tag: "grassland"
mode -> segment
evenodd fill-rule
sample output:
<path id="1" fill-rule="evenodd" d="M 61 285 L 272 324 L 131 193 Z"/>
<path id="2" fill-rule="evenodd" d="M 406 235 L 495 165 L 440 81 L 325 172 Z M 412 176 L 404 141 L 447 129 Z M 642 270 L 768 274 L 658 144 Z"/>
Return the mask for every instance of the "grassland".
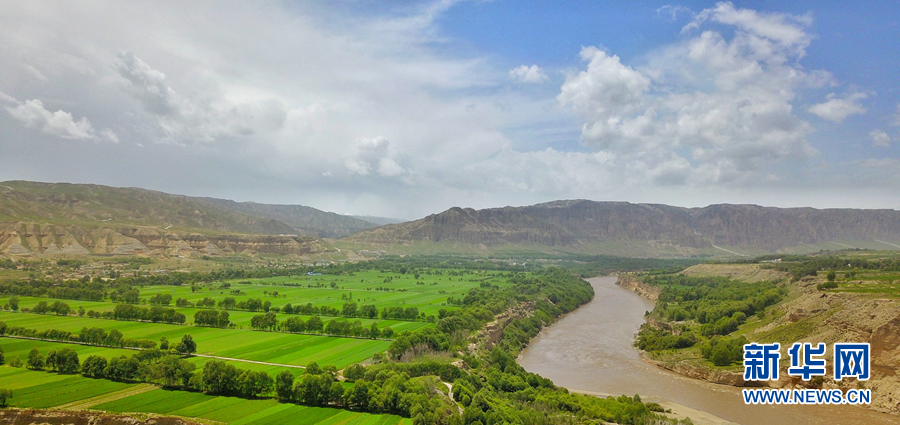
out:
<path id="1" fill-rule="evenodd" d="M 75 375 L 62 375 L 1 366 L 0 371 L 0 388 L 13 389 L 13 398 L 9 399 L 10 406 L 24 408 L 52 408 L 82 401 L 91 409 L 115 412 L 146 413 L 191 417 L 242 425 L 261 425 L 265 424 L 328 425 L 348 424 L 361 425 L 410 425 L 412 421 L 398 416 L 366 414 L 339 409 L 301 406 L 292 404 L 280 404 L 271 399 L 251 400 L 232 397 L 212 396 L 199 393 L 159 389 L 141 392 L 133 390 L 138 384 L 131 384 L 85 378 Z"/>
<path id="2" fill-rule="evenodd" d="M 35 330 L 56 329 L 77 333 L 84 327 L 96 327 L 108 330 L 117 328 L 127 338 L 148 339 L 158 341 L 162 336 L 172 341 L 177 341 L 185 334 L 191 334 L 198 345 L 198 354 L 203 354 L 273 363 L 304 366 L 313 360 L 321 364 L 332 364 L 339 368 L 365 360 L 377 352 L 383 351 L 389 346 L 389 341 L 302 335 L 234 329 L 225 329 L 96 319 L 67 316 L 57 316 L 20 313 L 0 312 L 0 320 L 11 326 L 19 326 Z"/>

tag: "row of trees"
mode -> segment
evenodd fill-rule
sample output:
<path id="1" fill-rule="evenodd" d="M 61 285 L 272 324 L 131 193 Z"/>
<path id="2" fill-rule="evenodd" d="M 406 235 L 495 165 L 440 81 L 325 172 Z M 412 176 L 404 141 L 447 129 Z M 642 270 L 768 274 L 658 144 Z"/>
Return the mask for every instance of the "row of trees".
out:
<path id="1" fill-rule="evenodd" d="M 163 323 L 184 324 L 186 320 L 185 315 L 172 308 L 166 308 L 159 305 L 154 305 L 149 308 L 131 304 L 120 304 L 116 305 L 112 313 L 112 318 L 118 320 L 131 320 L 148 321 L 156 323 Z"/>
<path id="2" fill-rule="evenodd" d="M 66 280 L 35 279 L 19 281 L 10 281 L 0 282 L 0 293 L 10 295 L 89 301 L 102 301 L 107 299 L 113 302 L 138 303 L 140 301 L 138 289 L 125 282 L 113 281 L 104 281 L 98 277 L 94 279 Z"/>
<path id="3" fill-rule="evenodd" d="M 61 301 L 56 301 L 50 304 L 46 301 L 40 301 L 36 306 L 31 309 L 31 313 L 43 314 L 52 313 L 63 316 L 68 315 L 71 310 L 69 305 Z"/>
<path id="4" fill-rule="evenodd" d="M 217 327 L 224 328 L 230 326 L 229 312 L 225 310 L 218 311 L 212 310 L 198 310 L 194 316 L 194 324 L 196 325 Z"/>
<path id="5" fill-rule="evenodd" d="M 363 326 L 360 320 L 351 322 L 345 319 L 337 319 L 324 322 L 317 316 L 313 316 L 305 321 L 299 317 L 290 317 L 283 321 L 278 321 L 275 312 L 269 312 L 265 314 L 255 315 L 251 318 L 251 328 L 260 330 L 280 331 L 294 333 L 324 333 L 330 335 L 351 336 L 367 338 L 391 338 L 395 334 L 389 326 L 379 330 L 377 323 L 373 323 L 368 327 Z"/>
<path id="6" fill-rule="evenodd" d="M 124 348 L 157 349 L 157 343 L 151 340 L 126 338 L 119 330 L 115 329 L 107 331 L 101 328 L 82 328 L 78 335 L 71 332 L 54 329 L 37 330 L 16 326 L 9 326 L 4 322 L 0 321 L 0 335 L 12 335 L 44 340 L 77 342 L 91 345 Z M 190 334 L 185 334 L 178 343 L 172 346 L 171 350 L 177 353 L 188 354 L 196 352 L 197 346 Z M 169 349 L 167 340 L 163 337 L 160 341 L 166 341 L 166 346 L 159 349 Z"/>

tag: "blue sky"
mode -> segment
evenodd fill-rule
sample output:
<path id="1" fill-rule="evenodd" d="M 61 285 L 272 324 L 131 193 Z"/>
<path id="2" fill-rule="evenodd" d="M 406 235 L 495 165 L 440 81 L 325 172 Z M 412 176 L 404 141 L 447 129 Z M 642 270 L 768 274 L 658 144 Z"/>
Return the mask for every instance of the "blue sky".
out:
<path id="1" fill-rule="evenodd" d="M 192 3 L 168 2 L 1 3 L 0 10 L 0 178 L 136 186 L 176 193 L 260 202 L 302 204 L 336 212 L 415 218 L 454 206 L 491 207 L 578 198 L 700 206 L 716 203 L 751 203 L 776 206 L 898 208 L 900 197 L 900 93 L 896 71 L 900 66 L 900 13 L 895 2 L 535 2 L 447 0 L 391 3 L 364 1 Z"/>

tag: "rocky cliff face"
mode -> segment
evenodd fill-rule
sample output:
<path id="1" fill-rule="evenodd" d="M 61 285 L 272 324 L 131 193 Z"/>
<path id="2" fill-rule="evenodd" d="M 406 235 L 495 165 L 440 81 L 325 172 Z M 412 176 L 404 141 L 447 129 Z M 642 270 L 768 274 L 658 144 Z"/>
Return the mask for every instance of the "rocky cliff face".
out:
<path id="1" fill-rule="evenodd" d="M 699 249 L 719 245 L 773 252 L 785 247 L 839 240 L 875 240 L 900 241 L 900 211 L 880 210 L 790 208 L 786 209 L 751 205 L 714 205 L 702 208 L 685 208 L 653 204 L 633 204 L 625 202 L 600 202 L 576 200 L 554 202 L 524 207 L 509 207 L 479 210 L 455 208 L 411 222 L 385 226 L 351 236 L 350 240 L 363 243 L 384 244 L 408 243 L 422 241 L 450 241 L 491 246 L 506 244 L 531 243 L 567 248 L 576 248 L 581 245 L 611 242 L 651 242 L 664 245 Z"/>

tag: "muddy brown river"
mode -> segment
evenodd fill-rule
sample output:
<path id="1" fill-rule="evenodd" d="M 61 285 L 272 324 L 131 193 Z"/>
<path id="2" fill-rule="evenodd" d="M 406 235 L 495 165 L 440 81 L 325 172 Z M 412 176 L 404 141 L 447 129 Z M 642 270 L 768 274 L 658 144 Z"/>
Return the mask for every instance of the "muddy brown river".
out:
<path id="1" fill-rule="evenodd" d="M 627 290 L 615 285 L 616 277 L 601 277 L 588 279 L 597 294 L 592 301 L 564 317 L 537 336 L 529 347 L 524 350 L 518 362 L 526 369 L 550 379 L 557 385 L 581 392 L 616 395 L 640 395 L 644 401 L 673 403 L 715 415 L 704 419 L 708 422 L 723 422 L 716 417 L 735 423 L 749 425 L 862 424 L 900 424 L 900 417 L 890 415 L 855 406 L 788 406 L 744 405 L 739 388 L 686 378 L 643 362 L 632 344 L 634 336 L 643 321 L 644 312 L 653 309 L 653 303 Z"/>

